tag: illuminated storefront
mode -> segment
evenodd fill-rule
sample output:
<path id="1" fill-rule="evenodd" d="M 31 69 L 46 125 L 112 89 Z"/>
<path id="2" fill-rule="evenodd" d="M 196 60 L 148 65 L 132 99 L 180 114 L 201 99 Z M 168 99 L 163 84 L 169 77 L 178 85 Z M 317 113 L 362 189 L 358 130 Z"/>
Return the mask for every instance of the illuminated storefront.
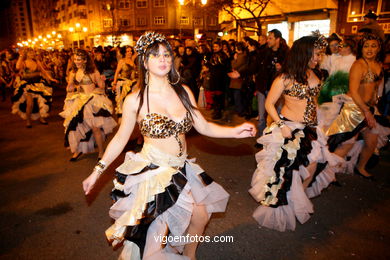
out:
<path id="1" fill-rule="evenodd" d="M 321 34 L 322 34 L 327 37 L 329 36 L 330 28 L 330 19 L 327 19 L 323 20 L 311 20 L 305 21 L 295 22 L 294 27 L 294 41 L 304 36 L 310 35 L 313 31 L 319 30 Z"/>
<path id="2" fill-rule="evenodd" d="M 353 35 L 357 34 L 359 27 L 363 26 L 364 22 L 364 15 L 366 14 L 371 10 L 378 16 L 377 20 L 379 25 L 383 28 L 385 34 L 390 34 L 390 5 L 388 0 L 365 1 L 363 0 L 347 0 L 345 1 L 339 1 L 338 10 L 339 8 L 339 13 L 337 25 L 337 30 L 340 34 L 345 35 Z"/>

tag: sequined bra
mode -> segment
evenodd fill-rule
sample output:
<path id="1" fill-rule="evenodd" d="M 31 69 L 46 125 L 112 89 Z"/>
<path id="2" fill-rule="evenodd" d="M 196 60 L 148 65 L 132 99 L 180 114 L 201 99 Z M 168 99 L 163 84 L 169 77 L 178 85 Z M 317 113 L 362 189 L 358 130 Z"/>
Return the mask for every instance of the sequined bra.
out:
<path id="1" fill-rule="evenodd" d="M 319 84 L 315 87 L 312 88 L 307 85 L 294 82 L 291 88 L 287 89 L 286 88 L 283 92 L 284 94 L 293 97 L 295 97 L 302 100 L 305 99 L 307 100 L 307 104 L 304 113 L 303 119 L 305 124 L 310 125 L 316 125 L 317 123 L 317 115 L 315 99 L 319 94 L 321 88 L 321 84 Z"/>
<path id="2" fill-rule="evenodd" d="M 360 83 L 372 83 L 380 81 L 384 76 L 383 69 L 381 69 L 381 71 L 379 75 L 378 75 L 372 71 L 368 63 L 365 59 L 362 59 L 366 62 L 368 69 L 367 73 L 364 76 L 361 80 Z"/>
<path id="3" fill-rule="evenodd" d="M 184 134 L 188 132 L 192 127 L 192 123 L 190 115 L 187 110 L 185 117 L 181 121 L 177 122 L 167 117 L 167 116 L 156 113 L 150 113 L 146 114 L 144 118 L 140 121 L 139 126 L 141 134 L 148 137 L 153 138 L 159 139 L 172 137 L 173 135 L 177 142 L 178 142 L 180 151 L 178 155 L 179 157 L 183 155 L 183 145 L 179 137 L 180 134 Z"/>
<path id="4" fill-rule="evenodd" d="M 89 75 L 85 74 L 84 74 L 81 80 L 79 82 L 76 78 L 76 76 L 75 76 L 73 81 L 75 85 L 90 85 L 94 83 Z"/>

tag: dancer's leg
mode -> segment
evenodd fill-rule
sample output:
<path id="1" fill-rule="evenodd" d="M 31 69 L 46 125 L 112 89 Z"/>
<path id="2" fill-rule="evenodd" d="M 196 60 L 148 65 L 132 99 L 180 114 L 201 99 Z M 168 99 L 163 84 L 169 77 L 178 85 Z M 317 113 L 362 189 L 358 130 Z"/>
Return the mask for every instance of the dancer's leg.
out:
<path id="1" fill-rule="evenodd" d="M 195 236 L 196 235 L 200 236 L 203 234 L 205 227 L 207 224 L 209 219 L 208 214 L 206 210 L 206 207 L 202 205 L 194 205 L 193 213 L 190 222 L 188 230 L 188 234 L 191 236 Z M 198 242 L 195 242 L 188 244 L 185 246 L 183 254 L 186 256 L 190 257 L 191 260 L 196 260 L 196 249 L 198 245 Z"/>
<path id="2" fill-rule="evenodd" d="M 303 187 L 306 189 L 308 187 L 312 180 L 314 176 L 315 171 L 317 167 L 317 163 L 316 162 L 309 164 L 306 168 L 308 171 L 310 175 L 310 176 L 303 181 Z"/>
<path id="3" fill-rule="evenodd" d="M 372 155 L 376 148 L 378 139 L 378 135 L 376 134 L 371 133 L 368 129 L 363 132 L 364 141 L 364 145 L 362 150 L 360 154 L 359 161 L 356 167 L 357 169 L 362 174 L 366 176 L 371 176 L 371 174 L 366 171 L 365 168 L 368 161 Z"/>
<path id="4" fill-rule="evenodd" d="M 26 125 L 27 127 L 31 127 L 31 117 L 33 106 L 33 98 L 31 94 L 27 93 L 26 96 Z"/>
<path id="5" fill-rule="evenodd" d="M 104 152 L 103 141 L 103 137 L 100 129 L 98 128 L 92 128 L 94 138 L 95 138 L 96 143 L 98 147 L 98 153 L 99 151 L 98 157 L 101 158 L 102 158 Z"/>

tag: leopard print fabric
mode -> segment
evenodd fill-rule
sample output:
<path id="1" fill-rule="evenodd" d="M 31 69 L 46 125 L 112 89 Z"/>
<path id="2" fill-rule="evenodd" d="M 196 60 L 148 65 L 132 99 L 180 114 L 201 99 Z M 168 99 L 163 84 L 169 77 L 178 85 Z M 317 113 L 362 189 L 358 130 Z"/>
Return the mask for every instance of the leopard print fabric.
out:
<path id="1" fill-rule="evenodd" d="M 179 152 L 178 156 L 183 156 L 183 145 L 179 138 L 179 135 L 187 133 L 192 127 L 192 123 L 188 110 L 185 116 L 180 122 L 176 122 L 164 115 L 156 113 L 149 113 L 141 120 L 139 125 L 141 134 L 148 137 L 160 139 L 164 138 L 168 138 L 174 136 L 179 145 L 180 152 Z"/>
<path id="2" fill-rule="evenodd" d="M 317 109 L 316 105 L 315 100 L 318 96 L 321 88 L 321 84 L 319 84 L 315 87 L 311 88 L 307 85 L 302 84 L 298 83 L 295 82 L 291 88 L 290 89 L 286 89 L 282 92 L 286 95 L 300 99 L 305 99 L 307 100 L 307 104 L 304 113 L 304 117 L 303 117 L 305 125 L 313 125 L 311 126 L 317 125 Z"/>

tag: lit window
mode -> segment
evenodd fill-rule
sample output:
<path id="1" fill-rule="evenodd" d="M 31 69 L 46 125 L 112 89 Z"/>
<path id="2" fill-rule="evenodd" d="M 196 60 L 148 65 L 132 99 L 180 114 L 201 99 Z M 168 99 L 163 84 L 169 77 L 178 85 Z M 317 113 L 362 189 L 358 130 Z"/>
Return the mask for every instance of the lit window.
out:
<path id="1" fill-rule="evenodd" d="M 138 17 L 137 20 L 137 26 L 146 26 L 147 24 L 146 17 Z"/>
<path id="2" fill-rule="evenodd" d="M 119 8 L 122 9 L 129 9 L 130 7 L 130 0 L 120 0 L 119 3 Z"/>
<path id="3" fill-rule="evenodd" d="M 199 26 L 203 25 L 203 19 L 200 17 L 193 17 L 193 21 L 194 25 L 198 25 Z"/>
<path id="4" fill-rule="evenodd" d="M 120 26 L 126 27 L 130 26 L 130 20 L 128 19 L 119 19 L 119 22 Z"/>
<path id="5" fill-rule="evenodd" d="M 189 23 L 189 17 L 187 16 L 181 16 L 180 19 L 180 24 L 184 25 L 188 25 Z"/>
<path id="6" fill-rule="evenodd" d="M 165 0 L 154 0 L 154 7 L 164 7 L 165 5 Z"/>
<path id="7" fill-rule="evenodd" d="M 158 16 L 154 17 L 154 24 L 157 25 L 162 25 L 166 24 L 166 21 L 164 16 Z"/>
<path id="8" fill-rule="evenodd" d="M 112 20 L 111 18 L 105 18 L 107 19 L 103 19 L 103 27 L 107 28 L 108 27 L 112 27 L 112 23 L 113 25 Z"/>
<path id="9" fill-rule="evenodd" d="M 364 19 L 364 15 L 370 11 L 368 10 L 372 10 L 375 14 L 379 10 L 380 10 L 378 15 L 383 18 L 386 16 L 385 14 L 390 12 L 390 5 L 387 3 L 385 3 L 389 1 L 369 0 L 350 0 L 349 3 L 348 16 L 347 20 L 348 22 L 352 22 L 363 21 Z"/>
<path id="10" fill-rule="evenodd" d="M 147 0 L 136 0 L 136 7 L 139 8 L 147 8 Z"/>

